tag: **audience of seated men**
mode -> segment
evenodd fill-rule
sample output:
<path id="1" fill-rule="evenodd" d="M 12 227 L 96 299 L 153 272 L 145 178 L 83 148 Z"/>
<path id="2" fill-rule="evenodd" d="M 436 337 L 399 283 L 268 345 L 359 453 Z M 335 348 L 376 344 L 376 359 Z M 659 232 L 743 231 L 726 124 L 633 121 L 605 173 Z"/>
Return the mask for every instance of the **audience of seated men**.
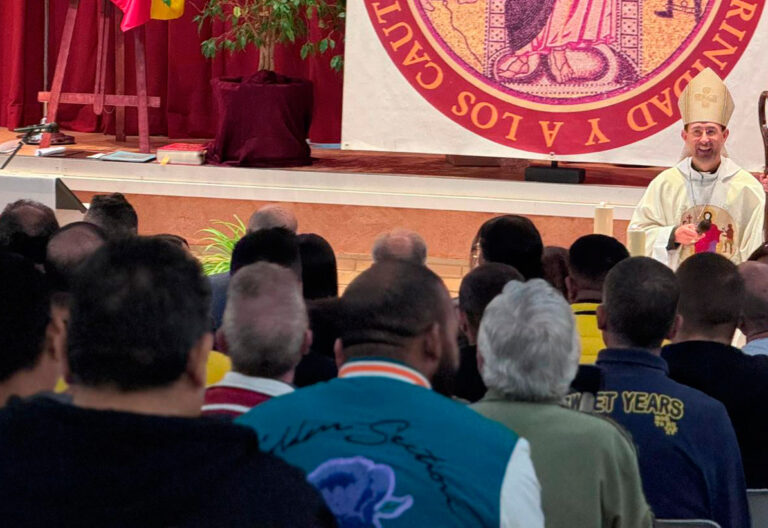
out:
<path id="1" fill-rule="evenodd" d="M 268 204 L 255 211 L 249 219 L 246 230 L 246 235 L 263 229 L 282 228 L 296 234 L 298 223 L 294 213 L 286 208 L 277 204 Z M 231 273 L 226 272 L 208 276 L 211 286 L 212 293 L 211 312 L 214 330 L 220 327 L 226 303 L 226 294 Z"/>
<path id="2" fill-rule="evenodd" d="M 225 422 L 197 418 L 203 400 L 206 358 L 212 341 L 208 323 L 209 288 L 197 262 L 182 250 L 157 239 L 134 237 L 109 243 L 90 257 L 73 283 L 67 359 L 73 404 L 65 404 L 49 398 L 14 399 L 0 413 L 0 480 L 4 485 L 0 500 L 0 517 L 6 526 L 306 526 L 332 526 L 332 517 L 302 473 L 260 450 L 255 433 Z"/>
<path id="3" fill-rule="evenodd" d="M 236 421 L 257 430 L 262 448 L 307 471 L 309 481 L 320 490 L 341 526 L 511 526 L 533 528 L 544 526 L 539 487 L 530 459 L 528 443 L 508 429 L 437 393 L 446 389 L 458 363 L 456 336 L 458 323 L 448 292 L 439 277 L 423 266 L 397 260 L 376 263 L 349 284 L 342 298 L 346 319 L 337 350 L 340 378 L 302 389 L 257 406 Z"/>
<path id="4" fill-rule="evenodd" d="M 678 308 L 682 323 L 672 343 L 663 348 L 662 355 L 669 367 L 669 374 L 672 379 L 699 390 L 720 401 L 725 405 L 738 438 L 747 486 L 751 488 L 768 488 L 768 406 L 768 356 L 750 357 L 730 344 L 740 318 L 746 291 L 744 281 L 736 265 L 724 257 L 714 253 L 702 253 L 691 256 L 683 262 L 676 272 L 681 293 Z"/>
<path id="5" fill-rule="evenodd" d="M 749 527 L 744 475 L 737 438 L 723 403 L 699 391 L 670 379 L 667 364 L 660 356 L 662 340 L 673 337 L 682 319 L 676 312 L 680 291 L 675 274 L 665 265 L 644 256 L 622 260 L 609 272 L 604 284 L 603 302 L 597 309 L 597 317 L 607 348 L 599 353 L 596 365 L 602 371 L 603 379 L 595 410 L 610 416 L 630 432 L 636 445 L 645 495 L 657 518 L 688 519 L 711 519 L 722 526 Z"/>
<path id="6" fill-rule="evenodd" d="M 485 397 L 471 407 L 486 417 L 499 421 L 527 439 L 531 445 L 531 457 L 542 487 L 542 507 L 548 528 L 595 527 L 651 527 L 653 516 L 643 494 L 636 453 L 630 437 L 610 420 L 561 407 L 559 403 L 565 395 L 576 372 L 579 356 L 579 341 L 570 307 L 562 295 L 542 280 L 535 279 L 524 283 L 516 281 L 508 283 L 500 294 L 485 309 L 478 337 L 478 348 L 483 378 L 489 389 Z"/>
<path id="7" fill-rule="evenodd" d="M 372 248 L 372 258 L 374 262 L 378 262 L 395 259 L 408 261 L 420 265 L 426 264 L 427 254 L 427 247 L 425 242 L 421 236 L 414 231 L 398 228 L 382 234 L 375 241 Z"/>
<path id="8" fill-rule="evenodd" d="M 259 262 L 240 269 L 231 279 L 227 296 L 228 300 L 221 329 L 224 349 L 232 361 L 232 370 L 226 374 L 222 380 L 206 389 L 205 400 L 202 410 L 202 415 L 222 415 L 233 419 L 251 408 L 272 398 L 293 392 L 294 372 L 303 354 L 307 352 L 311 339 L 306 308 L 301 292 L 299 282 L 291 271 L 283 267 L 265 262 Z"/>
<path id="9" fill-rule="evenodd" d="M 507 282 L 514 280 L 523 281 L 522 275 L 512 267 L 505 264 L 495 263 L 488 263 L 477 267 L 464 276 L 460 284 L 458 305 L 460 328 L 467 341 L 459 344 L 460 362 L 454 384 L 453 395 L 469 402 L 474 402 L 482 398 L 486 391 L 486 387 L 478 370 L 476 345 L 477 341 L 477 334 L 484 311 L 489 302 L 501 292 Z"/>
<path id="10" fill-rule="evenodd" d="M 517 215 L 505 215 L 493 218 L 485 222 L 478 233 L 479 247 L 478 263 L 495 262 L 506 264 L 515 268 L 527 279 L 543 277 L 543 267 L 542 263 L 543 245 L 539 232 L 531 220 L 525 217 Z"/>
<path id="11" fill-rule="evenodd" d="M 113 193 L 106 195 L 93 195 L 88 210 L 83 219 L 100 227 L 110 240 L 132 237 L 138 235 L 138 217 L 136 211 L 122 193 Z"/>
<path id="12" fill-rule="evenodd" d="M 629 257 L 627 249 L 615 238 L 597 234 L 579 237 L 569 248 L 569 274 L 566 280 L 567 296 L 573 311 L 580 337 L 581 345 L 580 363 L 594 363 L 600 350 L 605 348 L 601 332 L 597 325 L 596 308 L 602 301 L 603 283 L 609 271 L 619 262 Z"/>
<path id="13" fill-rule="evenodd" d="M 0 248 L 22 255 L 39 265 L 44 264 L 46 246 L 51 235 L 60 228 L 54 212 L 51 208 L 39 202 L 26 199 L 21 199 L 7 205 L 0 216 Z"/>
<path id="14" fill-rule="evenodd" d="M 35 266 L 33 262 L 20 255 L 0 250 L 0 347 L 0 407 L 4 406 L 11 396 L 27 397 L 40 392 L 52 391 L 61 374 L 63 361 L 62 352 L 65 329 L 62 320 L 51 316 L 50 291 L 44 276 Z"/>
<path id="15" fill-rule="evenodd" d="M 746 338 L 746 344 L 741 348 L 744 353 L 751 356 L 762 355 L 768 356 L 768 264 L 760 262 L 749 261 L 739 265 L 739 271 L 745 283 L 745 293 L 744 300 L 739 328 Z"/>

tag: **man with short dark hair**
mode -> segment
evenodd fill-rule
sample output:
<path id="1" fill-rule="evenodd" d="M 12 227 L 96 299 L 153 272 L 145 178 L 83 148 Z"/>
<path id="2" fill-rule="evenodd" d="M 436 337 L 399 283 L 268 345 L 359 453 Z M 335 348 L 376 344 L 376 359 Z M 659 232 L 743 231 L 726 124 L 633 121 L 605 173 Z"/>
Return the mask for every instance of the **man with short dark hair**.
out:
<path id="1" fill-rule="evenodd" d="M 261 261 L 273 263 L 292 270 L 300 282 L 301 278 L 301 261 L 297 236 L 292 232 L 284 228 L 277 227 L 273 228 L 263 229 L 248 234 L 239 240 L 233 249 L 230 267 L 230 276 L 234 275 L 240 268 Z"/>
<path id="2" fill-rule="evenodd" d="M 669 374 L 672 379 L 699 390 L 725 404 L 739 442 L 747 486 L 751 488 L 768 488 L 768 451 L 765 446 L 768 441 L 768 409 L 765 404 L 768 397 L 768 357 L 750 357 L 730 344 L 739 321 L 746 292 L 744 281 L 736 265 L 721 255 L 710 253 L 692 255 L 676 270 L 681 293 L 678 312 L 682 318 L 682 324 L 672 343 L 661 351 L 669 367 Z"/>
<path id="3" fill-rule="evenodd" d="M 479 232 L 480 262 L 498 262 L 512 266 L 520 272 L 526 279 L 543 277 L 542 261 L 543 247 L 541 236 L 532 221 L 525 217 L 517 215 L 505 215 L 491 219 L 484 224 Z"/>
<path id="4" fill-rule="evenodd" d="M 508 282 L 513 280 L 524 281 L 523 276 L 514 268 L 505 264 L 497 263 L 486 263 L 470 271 L 461 281 L 459 292 L 459 319 L 460 327 L 468 343 L 460 348 L 460 362 L 454 386 L 453 395 L 473 403 L 481 398 L 487 391 L 479 372 L 477 362 L 477 336 L 482 316 L 486 307 L 503 289 Z"/>
<path id="5" fill-rule="evenodd" d="M 50 237 L 59 227 L 54 211 L 49 207 L 39 202 L 26 199 L 21 199 L 7 205 L 0 216 L 0 248 L 23 255 L 37 264 L 42 264 L 45 260 L 45 249 Z"/>
<path id="6" fill-rule="evenodd" d="M 89 256 L 106 243 L 106 236 L 103 230 L 95 224 L 87 222 L 76 222 L 65 225 L 50 237 L 46 250 L 45 271 L 55 290 L 64 292 L 68 291 L 77 269 Z"/>
<path id="7" fill-rule="evenodd" d="M 204 394 L 205 364 L 212 339 L 207 327 L 209 288 L 197 262 L 182 249 L 157 239 L 134 237 L 109 243 L 89 258 L 73 285 L 67 361 L 73 406 L 48 399 L 13 401 L 0 413 L 0 482 L 4 483 L 0 501 L 0 517 L 7 526 L 328 526 L 328 514 L 315 491 L 305 483 L 303 474 L 261 451 L 255 434 L 225 422 L 198 419 Z"/>
<path id="8" fill-rule="evenodd" d="M 113 193 L 104 195 L 94 195 L 91 200 L 89 208 L 84 217 L 84 221 L 95 224 L 102 228 L 109 239 L 119 239 L 138 235 L 138 218 L 134 208 L 121 193 Z"/>
<path id="9" fill-rule="evenodd" d="M 565 280 L 568 298 L 573 310 L 581 341 L 581 354 L 580 363 L 594 363 L 600 350 L 605 348 L 601 333 L 597 326 L 596 308 L 602 301 L 603 282 L 609 271 L 619 262 L 629 257 L 629 253 L 621 243 L 613 237 L 597 234 L 579 237 L 570 247 L 568 256 L 569 262 L 569 273 Z"/>
<path id="10" fill-rule="evenodd" d="M 271 262 L 290 269 L 295 273 L 299 280 L 301 280 L 301 260 L 298 239 L 295 233 L 283 227 L 275 227 L 261 229 L 248 233 L 237 242 L 232 252 L 229 273 L 209 277 L 212 289 L 211 313 L 215 329 L 220 328 L 227 300 L 226 293 L 230 279 L 240 268 L 260 261 Z"/>
<path id="11" fill-rule="evenodd" d="M 37 270 L 32 262 L 16 254 L 0 251 L 0 341 L 0 407 L 4 406 L 10 396 L 26 397 L 37 393 L 53 390 L 62 368 L 62 342 L 64 331 L 61 321 L 50 317 L 50 293 L 43 275 Z"/>
<path id="12" fill-rule="evenodd" d="M 667 375 L 667 364 L 660 356 L 661 341 L 674 335 L 680 319 L 676 312 L 680 292 L 675 275 L 668 267 L 646 256 L 622 260 L 609 272 L 604 284 L 603 303 L 597 308 L 597 317 L 607 348 L 599 353 L 596 365 L 602 371 L 602 386 L 597 397 L 595 410 L 610 416 L 630 432 L 638 449 L 639 464 L 646 497 L 657 518 L 696 519 L 711 519 L 723 526 L 749 526 L 744 477 L 737 440 L 724 406 L 716 400 L 696 390 L 671 380 Z"/>
<path id="13" fill-rule="evenodd" d="M 739 265 L 739 271 L 745 283 L 746 292 L 739 327 L 746 338 L 746 344 L 741 348 L 744 353 L 752 356 L 759 355 L 768 355 L 768 264 L 757 261 L 749 261 Z"/>
<path id="14" fill-rule="evenodd" d="M 425 241 L 417 232 L 405 229 L 399 228 L 380 235 L 375 241 L 372 250 L 372 257 L 374 262 L 394 259 L 405 260 L 416 264 L 423 265 L 426 263 L 427 255 L 427 249 Z"/>
<path id="15" fill-rule="evenodd" d="M 341 298 L 346 320 L 336 348 L 339 378 L 267 401 L 240 417 L 236 422 L 257 429 L 262 447 L 306 470 L 309 481 L 319 489 L 342 526 L 515 526 L 531 528 L 543 526 L 538 485 L 530 460 L 527 442 L 507 429 L 436 393 L 457 367 L 456 333 L 457 323 L 449 294 L 439 277 L 425 267 L 401 261 L 388 261 L 375 264 L 352 281 Z"/>
<path id="16" fill-rule="evenodd" d="M 223 415 L 231 418 L 239 416 L 251 408 L 272 398 L 293 392 L 293 380 L 296 367 L 304 354 L 308 351 L 311 341 L 307 312 L 299 282 L 289 269 L 265 261 L 243 267 L 233 276 L 229 286 L 227 307 L 224 314 L 222 329 L 225 351 L 232 360 L 232 371 L 227 373 L 222 380 L 206 390 L 205 403 L 202 409 L 203 415 Z"/>

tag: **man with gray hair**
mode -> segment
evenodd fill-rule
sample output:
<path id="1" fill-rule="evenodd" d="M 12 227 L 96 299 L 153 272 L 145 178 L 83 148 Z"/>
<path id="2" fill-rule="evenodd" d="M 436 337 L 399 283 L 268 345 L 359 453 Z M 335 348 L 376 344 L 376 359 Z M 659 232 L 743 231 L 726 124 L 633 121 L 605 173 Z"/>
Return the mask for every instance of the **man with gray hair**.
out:
<path id="1" fill-rule="evenodd" d="M 427 257 L 427 249 L 425 241 L 417 232 L 400 228 L 381 234 L 374 243 L 372 250 L 372 257 L 375 262 L 380 262 L 386 260 L 403 260 L 419 265 L 424 265 Z"/>
<path id="2" fill-rule="evenodd" d="M 267 262 L 258 262 L 240 269 L 232 278 L 228 291 L 228 301 L 223 320 L 223 343 L 232 363 L 232 371 L 227 373 L 222 380 L 206 390 L 205 402 L 202 408 L 203 415 L 222 415 L 233 418 L 245 413 L 251 408 L 271 398 L 292 392 L 292 385 L 295 368 L 311 344 L 311 332 L 308 328 L 308 318 L 300 284 L 292 270 Z"/>
<path id="3" fill-rule="evenodd" d="M 290 210 L 278 204 L 269 204 L 260 208 L 252 214 L 248 222 L 247 230 L 249 233 L 264 229 L 279 227 L 284 228 L 295 233 L 297 232 L 298 223 L 294 213 Z"/>
<path id="4" fill-rule="evenodd" d="M 531 456 L 542 487 L 542 508 L 549 528 L 568 528 L 574 526 L 602 526 L 651 527 L 652 514 L 643 494 L 636 454 L 632 443 L 626 434 L 608 420 L 561 407 L 559 403 L 566 394 L 577 369 L 581 349 L 571 309 L 561 294 L 540 278 L 525 283 L 512 280 L 485 309 L 478 336 L 478 356 L 482 375 L 488 390 L 487 396 L 471 407 L 483 415 L 500 422 L 528 439 L 531 445 Z"/>
<path id="5" fill-rule="evenodd" d="M 265 229 L 280 228 L 296 233 L 298 224 L 296 217 L 292 211 L 278 204 L 268 204 L 255 211 L 249 219 L 246 231 L 246 235 Z M 211 299 L 211 312 L 215 330 L 220 327 L 223 314 L 227 300 L 226 294 L 230 280 L 230 272 L 224 272 L 208 276 L 212 292 Z"/>

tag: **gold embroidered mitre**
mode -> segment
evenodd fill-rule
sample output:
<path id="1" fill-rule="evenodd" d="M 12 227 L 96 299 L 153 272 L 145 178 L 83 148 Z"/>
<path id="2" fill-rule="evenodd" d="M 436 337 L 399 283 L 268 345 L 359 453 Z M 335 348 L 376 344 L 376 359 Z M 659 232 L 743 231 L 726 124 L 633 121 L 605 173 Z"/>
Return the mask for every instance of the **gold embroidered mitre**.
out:
<path id="1" fill-rule="evenodd" d="M 695 122 L 712 122 L 727 127 L 735 106 L 731 95 L 727 87 L 716 73 L 711 68 L 706 68 L 693 78 L 680 95 L 678 103 L 682 120 L 684 125 Z"/>

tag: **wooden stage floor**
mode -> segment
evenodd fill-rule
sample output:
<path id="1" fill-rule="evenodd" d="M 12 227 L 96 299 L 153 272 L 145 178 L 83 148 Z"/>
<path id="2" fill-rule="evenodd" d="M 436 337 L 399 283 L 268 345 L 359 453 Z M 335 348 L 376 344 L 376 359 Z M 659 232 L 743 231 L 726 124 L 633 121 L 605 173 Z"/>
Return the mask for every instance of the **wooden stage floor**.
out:
<path id="1" fill-rule="evenodd" d="M 387 174 L 472 178 L 515 181 L 524 181 L 523 171 L 526 165 L 544 166 L 545 162 L 510 159 L 500 160 L 501 166 L 460 166 L 450 163 L 445 155 L 394 153 L 363 151 L 346 151 L 338 149 L 312 148 L 312 166 L 281 169 L 288 171 Z M 580 167 L 586 169 L 586 179 L 584 183 L 588 185 L 614 185 L 644 187 L 664 168 L 657 167 L 622 166 L 607 164 L 589 164 L 563 163 L 562 167 Z M 138 138 L 129 137 L 127 142 L 117 143 L 114 137 L 101 134 L 64 131 L 76 138 L 76 144 L 68 146 L 67 158 L 83 158 L 91 154 L 117 150 L 138 151 Z M 206 143 L 208 140 L 196 139 L 170 140 L 164 137 L 154 136 L 150 139 L 152 151 L 164 145 L 175 142 Z M 13 139 L 18 135 L 4 128 L 0 128 L 0 144 Z M 27 145 L 20 150 L 19 156 L 34 156 L 35 146 Z"/>

